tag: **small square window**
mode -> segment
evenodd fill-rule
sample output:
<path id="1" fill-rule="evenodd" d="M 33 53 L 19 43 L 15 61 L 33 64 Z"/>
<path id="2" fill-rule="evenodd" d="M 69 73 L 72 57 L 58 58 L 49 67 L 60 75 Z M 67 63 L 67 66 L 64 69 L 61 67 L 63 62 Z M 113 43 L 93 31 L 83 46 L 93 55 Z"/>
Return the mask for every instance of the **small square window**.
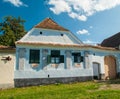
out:
<path id="1" fill-rule="evenodd" d="M 39 33 L 42 34 L 42 32 Z"/>
<path id="2" fill-rule="evenodd" d="M 63 36 L 63 34 L 60 35 Z"/>

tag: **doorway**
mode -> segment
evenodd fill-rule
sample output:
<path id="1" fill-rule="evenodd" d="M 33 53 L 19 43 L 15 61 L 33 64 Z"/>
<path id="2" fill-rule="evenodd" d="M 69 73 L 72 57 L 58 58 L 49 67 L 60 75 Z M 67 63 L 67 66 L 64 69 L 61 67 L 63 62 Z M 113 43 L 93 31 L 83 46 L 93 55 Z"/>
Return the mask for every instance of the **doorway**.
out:
<path id="1" fill-rule="evenodd" d="M 99 78 L 100 80 L 100 64 L 95 62 L 93 62 L 93 78 L 98 80 Z"/>

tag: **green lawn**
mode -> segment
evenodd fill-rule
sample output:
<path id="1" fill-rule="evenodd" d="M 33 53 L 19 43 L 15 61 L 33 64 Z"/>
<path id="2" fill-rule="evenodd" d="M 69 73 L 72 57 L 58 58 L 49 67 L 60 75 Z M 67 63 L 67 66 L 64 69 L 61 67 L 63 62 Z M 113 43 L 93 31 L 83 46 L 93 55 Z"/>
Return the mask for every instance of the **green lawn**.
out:
<path id="1" fill-rule="evenodd" d="M 31 87 L 19 88 L 4 90 L 0 90 L 0 99 L 120 99 L 120 90 L 113 89 L 109 88 L 109 84 L 104 83 L 88 82 L 80 82 L 82 83 L 65 84 L 60 84 L 39 86 Z M 106 87 L 102 89 L 99 89 L 106 84 L 107 88 Z"/>

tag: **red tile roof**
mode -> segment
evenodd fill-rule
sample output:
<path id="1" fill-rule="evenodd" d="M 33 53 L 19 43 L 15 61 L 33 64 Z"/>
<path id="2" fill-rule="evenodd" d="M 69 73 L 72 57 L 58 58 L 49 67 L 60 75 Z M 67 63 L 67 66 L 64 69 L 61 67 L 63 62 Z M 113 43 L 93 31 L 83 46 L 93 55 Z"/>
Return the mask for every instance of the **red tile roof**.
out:
<path id="1" fill-rule="evenodd" d="M 55 30 L 66 31 L 70 31 L 66 29 L 59 25 L 50 18 L 47 18 L 35 26 L 33 27 L 38 28 L 51 29 Z"/>
<path id="2" fill-rule="evenodd" d="M 13 47 L 0 45 L 0 50 L 15 50 L 15 48 Z"/>

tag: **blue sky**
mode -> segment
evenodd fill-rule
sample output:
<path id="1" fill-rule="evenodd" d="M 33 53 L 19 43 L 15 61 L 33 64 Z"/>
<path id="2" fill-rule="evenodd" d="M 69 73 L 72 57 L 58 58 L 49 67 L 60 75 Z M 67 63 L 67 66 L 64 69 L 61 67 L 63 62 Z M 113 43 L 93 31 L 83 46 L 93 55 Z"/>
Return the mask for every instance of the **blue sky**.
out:
<path id="1" fill-rule="evenodd" d="M 8 16 L 8 15 L 17 17 L 20 16 L 21 16 L 22 19 L 26 20 L 25 25 L 26 30 L 29 31 L 32 27 L 40 22 L 47 17 L 49 17 L 51 18 L 59 24 L 64 27 L 68 29 L 73 33 L 81 40 L 86 43 L 101 43 L 104 39 L 117 33 L 120 32 L 120 0 L 0 0 L 0 13 L 1 11 L 0 18 L 0 22 L 4 16 Z"/>

